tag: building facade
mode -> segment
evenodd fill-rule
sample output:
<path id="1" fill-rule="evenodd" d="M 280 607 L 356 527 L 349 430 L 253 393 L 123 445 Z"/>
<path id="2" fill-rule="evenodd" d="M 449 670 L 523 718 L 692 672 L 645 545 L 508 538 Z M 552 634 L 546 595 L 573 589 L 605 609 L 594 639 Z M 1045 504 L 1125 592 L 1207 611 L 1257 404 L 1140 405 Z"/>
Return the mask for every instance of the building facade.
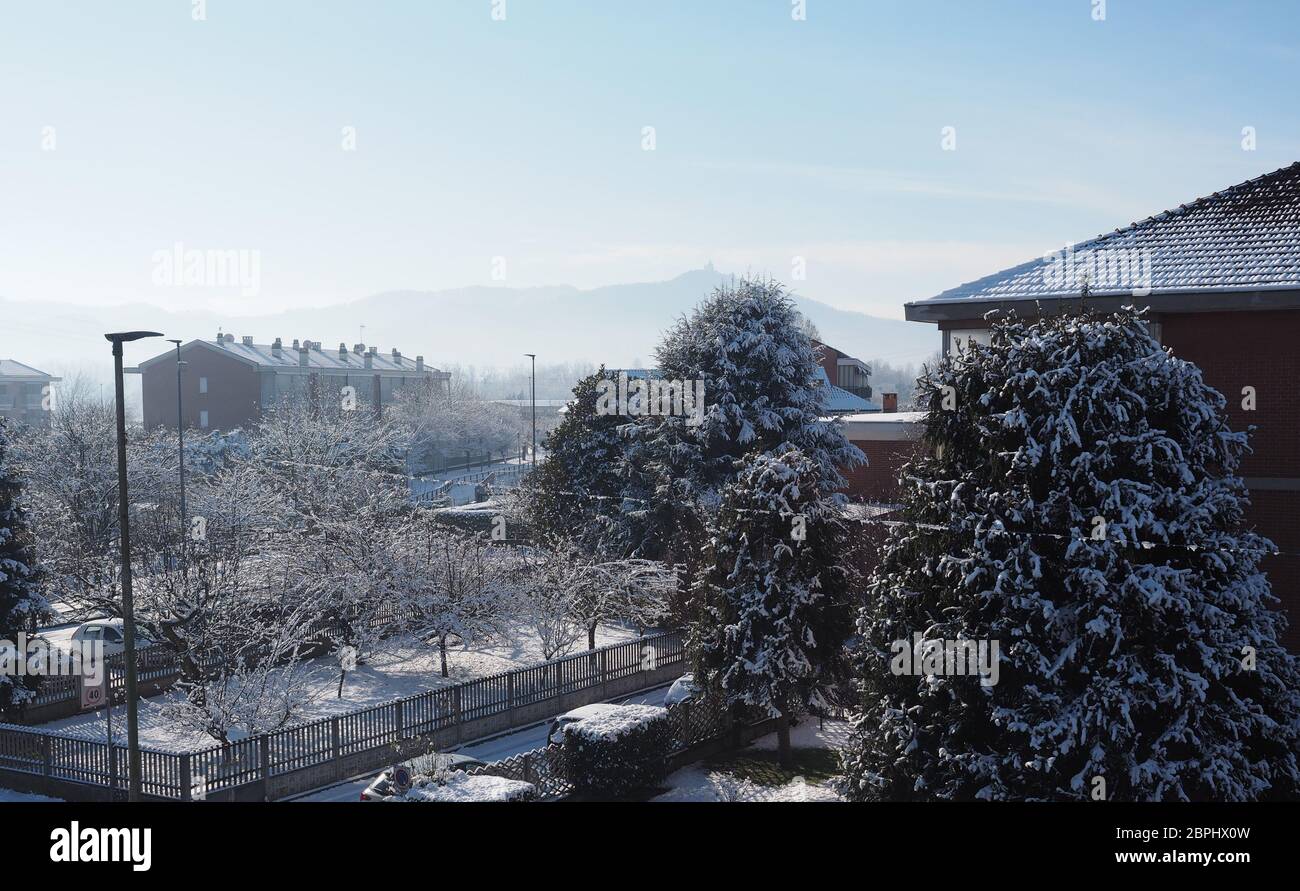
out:
<path id="1" fill-rule="evenodd" d="M 54 399 L 54 386 L 60 379 L 19 362 L 9 359 L 0 359 L 0 416 L 12 422 L 35 426 L 49 423 Z"/>
<path id="2" fill-rule="evenodd" d="M 391 403 L 405 388 L 428 387 L 430 394 L 446 393 L 450 375 L 425 364 L 423 356 L 405 357 L 396 349 L 381 354 L 376 347 L 356 344 L 350 349 L 342 342 L 337 349 L 324 349 L 322 343 L 306 340 L 284 345 L 279 337 L 272 344 L 258 344 L 249 336 L 236 341 L 233 335 L 219 333 L 216 341 L 197 340 L 181 345 L 181 385 L 183 424 L 187 428 L 228 430 L 252 425 L 263 411 L 284 400 L 320 398 L 327 393 L 355 399 L 357 405 L 374 410 Z M 175 429 L 177 422 L 177 370 L 175 349 L 142 362 L 136 370 L 142 377 L 144 423 L 147 428 L 162 426 Z"/>
<path id="3" fill-rule="evenodd" d="M 947 351 L 966 339 L 987 337 L 987 311 L 1015 310 L 1022 318 L 1079 307 L 1081 301 L 1101 312 L 1129 305 L 1147 307 L 1153 334 L 1177 356 L 1197 364 L 1207 383 L 1226 396 L 1228 421 L 1234 431 L 1254 427 L 1250 452 L 1239 469 L 1250 492 L 1250 522 L 1282 552 L 1262 561 L 1275 594 L 1289 610 L 1291 625 L 1285 641 L 1293 651 L 1300 650 L 1300 249 L 1300 167 L 1300 162 L 1041 258 L 905 306 L 907 319 L 937 324 Z"/>

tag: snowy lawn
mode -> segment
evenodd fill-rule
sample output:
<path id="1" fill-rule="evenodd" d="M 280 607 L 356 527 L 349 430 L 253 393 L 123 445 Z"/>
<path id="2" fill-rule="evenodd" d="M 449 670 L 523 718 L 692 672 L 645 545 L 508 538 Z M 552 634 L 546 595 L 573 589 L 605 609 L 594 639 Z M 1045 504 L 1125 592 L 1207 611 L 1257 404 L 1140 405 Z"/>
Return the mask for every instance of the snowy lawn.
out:
<path id="1" fill-rule="evenodd" d="M 837 750 L 846 745 L 849 737 L 849 724 L 829 719 L 821 730 L 816 718 L 809 716 L 790 732 L 795 765 L 793 770 L 779 766 L 776 733 L 761 738 L 746 748 L 722 754 L 679 770 L 667 777 L 668 790 L 651 800 L 668 802 L 837 801 L 842 800 L 830 785 L 839 770 Z"/>
<path id="2" fill-rule="evenodd" d="M 382 642 L 380 650 L 346 676 L 341 698 L 336 697 L 339 675 L 337 662 L 332 656 L 311 660 L 298 670 L 309 672 L 308 696 L 293 723 L 301 723 L 377 705 L 455 683 L 494 674 L 543 661 L 537 634 L 525 629 L 515 629 L 508 638 L 469 646 L 448 647 L 449 679 L 441 677 L 438 647 L 401 637 Z M 171 694 L 141 700 L 138 708 L 141 746 L 177 751 L 196 750 L 218 744 L 207 734 L 178 727 L 164 716 L 161 705 Z M 107 739 L 104 713 L 99 710 L 39 725 L 43 729 L 99 741 Z M 597 647 L 637 638 L 632 629 L 602 626 L 597 633 Z M 125 706 L 116 706 L 113 715 L 113 738 L 125 745 Z M 586 650 L 584 637 L 569 655 Z"/>

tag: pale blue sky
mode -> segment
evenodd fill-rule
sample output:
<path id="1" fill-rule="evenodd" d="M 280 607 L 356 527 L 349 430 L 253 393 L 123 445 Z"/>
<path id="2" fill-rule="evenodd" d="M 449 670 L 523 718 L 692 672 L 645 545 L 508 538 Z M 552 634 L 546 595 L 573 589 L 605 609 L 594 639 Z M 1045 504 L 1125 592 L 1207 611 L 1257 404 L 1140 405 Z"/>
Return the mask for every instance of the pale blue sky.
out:
<path id="1" fill-rule="evenodd" d="M 357 299 L 381 290 L 491 284 L 492 257 L 506 258 L 507 285 L 598 284 L 667 278 L 711 260 L 721 269 L 791 278 L 792 257 L 806 257 L 805 295 L 847 308 L 899 317 L 901 304 L 1289 163 L 1299 158 L 1300 3 L 1109 0 L 1105 22 L 1093 21 L 1093 0 L 966 2 L 807 0 L 807 21 L 791 20 L 791 0 L 506 0 L 506 21 L 492 20 L 493 0 L 330 2 L 299 0 L 208 0 L 206 21 L 192 21 L 190 0 L 131 0 L 117 3 L 14 0 L 0 8 L 0 297 L 102 304 L 133 300 L 249 313 Z M 260 251 L 260 294 L 244 298 L 236 288 L 155 286 L 152 256 L 179 243 L 195 248 Z M 1258 150 L 1241 150 L 1244 126 L 1257 128 Z M 955 126 L 958 150 L 942 151 L 940 134 Z M 356 152 L 341 149 L 344 126 L 356 127 Z M 644 126 L 655 126 L 657 148 L 642 151 Z M 44 127 L 54 127 L 54 151 L 41 147 Z"/>

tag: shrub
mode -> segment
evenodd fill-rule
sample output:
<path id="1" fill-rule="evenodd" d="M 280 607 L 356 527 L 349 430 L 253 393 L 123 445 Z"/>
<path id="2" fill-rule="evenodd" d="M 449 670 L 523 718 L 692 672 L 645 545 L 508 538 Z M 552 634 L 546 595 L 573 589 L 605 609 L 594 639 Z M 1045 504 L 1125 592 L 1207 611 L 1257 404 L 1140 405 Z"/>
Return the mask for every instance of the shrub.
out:
<path id="1" fill-rule="evenodd" d="M 598 714 L 567 725 L 563 730 L 564 761 L 568 778 L 577 794 L 604 797 L 617 797 L 656 787 L 665 777 L 667 764 L 665 756 L 669 748 L 671 728 L 667 709 L 652 706 L 626 705 L 609 707 Z"/>

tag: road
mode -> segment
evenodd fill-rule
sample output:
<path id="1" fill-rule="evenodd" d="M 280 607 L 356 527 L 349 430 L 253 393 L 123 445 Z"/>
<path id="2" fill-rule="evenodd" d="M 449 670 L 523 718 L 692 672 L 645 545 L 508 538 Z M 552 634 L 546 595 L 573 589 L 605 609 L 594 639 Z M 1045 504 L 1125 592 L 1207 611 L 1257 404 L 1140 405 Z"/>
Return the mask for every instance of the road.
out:
<path id="1" fill-rule="evenodd" d="M 546 744 L 548 722 L 542 722 L 507 734 L 467 744 L 448 751 L 471 755 L 485 762 L 494 761 L 542 747 Z M 365 775 L 288 800 L 312 802 L 359 802 L 361 793 L 380 771 L 376 770 Z M 653 689 L 611 701 L 621 704 L 633 704 L 662 705 L 670 685 L 665 685 Z"/>

